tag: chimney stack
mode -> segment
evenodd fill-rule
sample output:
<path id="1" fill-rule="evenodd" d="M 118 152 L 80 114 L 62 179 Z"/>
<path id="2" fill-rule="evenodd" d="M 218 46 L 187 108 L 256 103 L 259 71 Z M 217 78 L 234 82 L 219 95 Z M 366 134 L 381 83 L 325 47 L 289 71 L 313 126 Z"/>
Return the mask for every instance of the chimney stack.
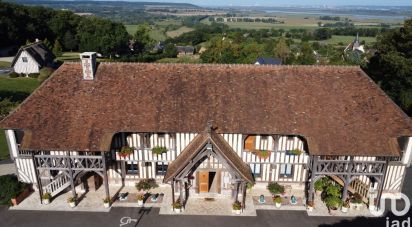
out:
<path id="1" fill-rule="evenodd" d="M 96 68 L 96 52 L 84 52 L 80 54 L 80 57 L 82 66 L 83 76 L 83 80 L 94 80 Z"/>

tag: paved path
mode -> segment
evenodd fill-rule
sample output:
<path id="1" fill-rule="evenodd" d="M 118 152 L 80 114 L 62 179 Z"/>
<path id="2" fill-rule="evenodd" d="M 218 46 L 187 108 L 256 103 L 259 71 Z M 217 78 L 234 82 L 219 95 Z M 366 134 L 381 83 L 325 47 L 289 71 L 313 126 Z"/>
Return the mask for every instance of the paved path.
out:
<path id="1" fill-rule="evenodd" d="M 14 164 L 11 160 L 3 160 L 1 161 L 0 162 L 0 176 L 3 175 L 11 174 L 15 174 L 16 168 Z"/>
<path id="2" fill-rule="evenodd" d="M 272 226 L 310 227 L 315 226 L 326 227 L 333 226 L 342 227 L 351 226 L 349 227 L 363 226 L 386 227 L 386 217 L 378 218 L 367 218 L 363 217 L 353 218 L 321 217 L 308 217 L 305 211 L 268 211 L 258 210 L 256 217 L 205 216 L 193 216 L 187 215 L 183 216 L 171 215 L 159 215 L 159 208 L 148 208 L 144 209 L 138 208 L 112 208 L 109 213 L 79 212 L 59 212 L 37 211 L 13 211 L 9 210 L 5 207 L 0 207 L 0 226 L 12 227 L 17 226 L 43 227 L 54 226 L 62 227 L 69 226 L 87 226 L 89 227 L 120 226 L 120 221 L 123 217 L 123 223 L 130 223 L 121 226 L 125 227 L 138 226 L 147 227 L 156 226 L 189 227 L 194 226 L 198 227 L 209 226 L 239 227 Z M 407 179 L 404 185 L 404 192 L 412 199 L 412 168 L 408 168 Z M 389 214 L 389 220 L 397 219 L 403 221 L 408 217 L 412 216 L 412 210 L 405 217 L 395 217 Z M 132 220 L 126 218 L 130 216 Z"/>

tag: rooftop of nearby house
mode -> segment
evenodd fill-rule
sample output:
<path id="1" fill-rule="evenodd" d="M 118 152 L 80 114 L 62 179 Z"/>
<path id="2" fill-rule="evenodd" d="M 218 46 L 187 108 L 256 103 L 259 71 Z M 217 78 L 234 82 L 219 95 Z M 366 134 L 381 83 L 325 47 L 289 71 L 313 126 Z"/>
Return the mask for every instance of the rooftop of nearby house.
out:
<path id="1" fill-rule="evenodd" d="M 0 123 L 0 128 L 11 129 L 22 129 L 26 132 L 22 142 L 22 149 L 53 150 L 106 151 L 110 149 L 112 137 L 116 132 L 201 132 L 208 121 L 213 121 L 217 133 L 268 134 L 301 135 L 307 140 L 309 153 L 321 155 L 349 155 L 398 156 L 400 151 L 396 138 L 402 136 L 412 136 L 412 122 L 359 67 L 337 66 L 282 66 L 183 64 L 115 63 L 102 63 L 98 64 L 94 80 L 89 81 L 83 80 L 81 63 L 65 63 L 10 115 Z"/>
<path id="2" fill-rule="evenodd" d="M 44 43 L 40 41 L 35 42 L 21 47 L 15 56 L 11 64 L 13 67 L 22 52 L 25 51 L 40 65 L 42 66 L 47 65 L 47 64 L 52 62 L 55 57 L 52 52 L 48 49 Z"/>
<path id="3" fill-rule="evenodd" d="M 259 59 L 258 57 L 255 64 L 257 63 L 261 65 L 280 65 L 282 64 L 282 60 L 278 58 L 263 57 L 259 57 Z"/>

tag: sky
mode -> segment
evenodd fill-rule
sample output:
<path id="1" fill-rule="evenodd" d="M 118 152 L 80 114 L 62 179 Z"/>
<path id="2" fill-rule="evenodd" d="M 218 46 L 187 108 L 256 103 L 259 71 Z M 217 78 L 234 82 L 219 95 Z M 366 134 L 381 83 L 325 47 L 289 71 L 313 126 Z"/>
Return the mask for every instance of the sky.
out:
<path id="1" fill-rule="evenodd" d="M 192 3 L 192 4 L 205 6 L 218 5 L 230 6 L 231 5 L 237 6 L 242 5 L 271 6 L 301 5 L 326 5 L 330 6 L 349 5 L 353 5 L 358 6 L 362 5 L 387 6 L 412 6 L 412 0 L 151 0 L 158 2 L 173 2 Z M 131 1 L 140 1 L 138 0 L 128 0 Z M 142 0 L 145 1 L 152 1 L 150 0 Z"/>

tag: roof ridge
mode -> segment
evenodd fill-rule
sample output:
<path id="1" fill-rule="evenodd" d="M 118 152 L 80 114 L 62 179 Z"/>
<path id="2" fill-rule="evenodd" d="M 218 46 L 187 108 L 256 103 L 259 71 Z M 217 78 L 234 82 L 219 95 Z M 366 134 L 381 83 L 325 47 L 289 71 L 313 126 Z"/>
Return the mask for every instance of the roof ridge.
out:
<path id="1" fill-rule="evenodd" d="M 124 62 L 115 61 L 111 62 L 98 62 L 101 64 L 121 64 L 142 65 L 176 65 L 174 66 L 183 65 L 188 65 L 213 66 L 217 66 L 217 67 L 221 66 L 225 67 L 232 66 L 239 66 L 247 67 L 266 68 L 300 68 L 349 68 L 360 69 L 361 67 L 357 65 L 300 65 L 296 64 L 288 65 L 260 65 L 241 63 L 185 63 L 171 63 L 149 62 Z M 72 63 L 74 62 L 77 63 L 80 63 L 77 61 L 67 61 Z"/>

